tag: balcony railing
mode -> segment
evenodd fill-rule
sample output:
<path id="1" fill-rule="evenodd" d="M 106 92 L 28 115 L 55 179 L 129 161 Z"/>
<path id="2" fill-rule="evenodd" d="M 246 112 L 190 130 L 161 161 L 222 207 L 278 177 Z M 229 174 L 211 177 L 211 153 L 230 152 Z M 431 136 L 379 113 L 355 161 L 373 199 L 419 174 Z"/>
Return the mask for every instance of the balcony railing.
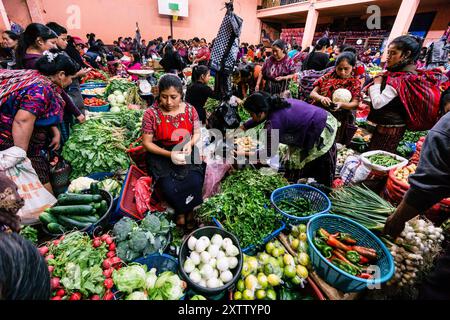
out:
<path id="1" fill-rule="evenodd" d="M 263 0 L 260 9 L 272 8 L 295 3 L 299 3 L 308 2 L 308 0 Z"/>

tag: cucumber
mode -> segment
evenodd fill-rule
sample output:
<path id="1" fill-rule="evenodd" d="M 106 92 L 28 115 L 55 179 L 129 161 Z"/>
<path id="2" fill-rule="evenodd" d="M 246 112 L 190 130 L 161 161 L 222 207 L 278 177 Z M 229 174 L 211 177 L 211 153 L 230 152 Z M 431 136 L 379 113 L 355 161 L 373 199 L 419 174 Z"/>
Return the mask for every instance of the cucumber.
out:
<path id="1" fill-rule="evenodd" d="M 100 194 L 99 189 L 100 191 L 99 187 L 98 182 L 92 182 L 90 186 L 90 190 L 92 195 L 98 195 Z"/>
<path id="2" fill-rule="evenodd" d="M 70 220 L 71 219 L 81 222 L 86 223 L 95 223 L 99 220 L 96 216 L 92 216 L 91 215 L 87 216 L 70 216 Z"/>
<path id="3" fill-rule="evenodd" d="M 58 223 L 57 219 L 51 214 L 47 212 L 44 212 L 40 214 L 39 219 L 42 223 L 42 224 L 47 225 L 51 223 Z"/>
<path id="4" fill-rule="evenodd" d="M 57 234 L 64 233 L 65 231 L 65 229 L 61 224 L 55 223 L 52 222 L 52 223 L 47 224 L 47 228 L 49 232 L 53 234 Z"/>
<path id="5" fill-rule="evenodd" d="M 83 204 L 88 205 L 93 202 L 100 202 L 102 199 L 101 195 L 79 194 L 67 193 L 69 194 L 62 194 L 58 196 L 58 205 L 75 205 L 79 204 L 81 205 Z"/>
<path id="6" fill-rule="evenodd" d="M 49 209 L 49 213 L 57 215 L 89 215 L 94 213 L 94 208 L 90 205 L 75 205 L 71 206 L 59 206 L 53 207 Z"/>
<path id="7" fill-rule="evenodd" d="M 74 227 L 78 229 L 83 229 L 88 227 L 92 225 L 92 223 L 90 222 L 82 222 L 72 219 L 71 218 L 66 216 L 61 215 L 59 216 L 58 217 L 58 221 L 63 225 L 69 227 Z"/>
<path id="8" fill-rule="evenodd" d="M 95 209 L 97 210 L 101 208 L 101 202 L 99 202 L 91 204 L 94 208 Z"/>
<path id="9" fill-rule="evenodd" d="M 107 200 L 102 200 L 101 203 L 101 208 L 98 210 L 97 211 L 102 214 L 102 215 L 106 213 L 108 209 L 108 205 L 106 201 Z"/>

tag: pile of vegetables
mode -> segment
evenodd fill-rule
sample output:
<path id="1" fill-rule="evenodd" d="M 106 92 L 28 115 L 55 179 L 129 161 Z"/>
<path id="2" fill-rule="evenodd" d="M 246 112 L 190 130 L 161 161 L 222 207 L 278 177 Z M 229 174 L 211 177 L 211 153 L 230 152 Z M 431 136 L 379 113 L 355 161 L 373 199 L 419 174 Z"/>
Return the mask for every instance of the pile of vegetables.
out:
<path id="1" fill-rule="evenodd" d="M 135 106 L 139 109 L 140 108 L 144 109 L 146 107 L 146 103 L 141 97 L 139 93 L 139 89 L 136 85 L 128 90 L 126 99 L 125 101 L 126 105 L 131 106 L 129 105 Z"/>
<path id="2" fill-rule="evenodd" d="M 246 137 L 235 137 L 234 142 L 235 145 L 237 146 L 238 150 L 241 150 L 245 152 L 255 151 L 256 148 L 258 144 L 256 140 L 255 142 L 252 137 L 248 136 L 244 136 Z"/>
<path id="3" fill-rule="evenodd" d="M 340 269 L 354 276 L 369 280 L 372 276 L 366 271 L 368 266 L 377 262 L 378 255 L 375 249 L 357 246 L 357 241 L 349 234 L 338 232 L 334 234 L 331 234 L 321 227 L 316 233 L 313 242 L 316 247 L 327 260 Z"/>
<path id="4" fill-rule="evenodd" d="M 232 271 L 239 265 L 238 257 L 240 250 L 235 246 L 230 238 L 224 238 L 219 234 L 215 234 L 210 238 L 203 236 L 198 239 L 192 236 L 188 239 L 188 246 L 190 253 L 183 265 L 183 270 L 188 274 L 191 281 L 205 288 L 219 288 L 230 282 L 234 278 Z"/>
<path id="5" fill-rule="evenodd" d="M 277 203 L 277 207 L 285 213 L 289 215 L 300 217 L 305 217 L 310 215 L 314 213 L 314 210 L 312 210 L 312 203 L 310 199 L 299 197 L 299 198 L 288 200 L 284 199 Z"/>
<path id="6" fill-rule="evenodd" d="M 81 91 L 82 95 L 89 95 L 104 96 L 105 90 L 105 88 L 94 88 L 90 89 L 85 89 Z"/>
<path id="7" fill-rule="evenodd" d="M 331 194 L 330 199 L 332 203 L 331 213 L 347 217 L 361 224 L 367 228 L 373 230 L 382 230 L 386 221 L 387 217 L 393 213 L 396 209 L 389 202 L 383 199 L 365 186 L 353 186 L 351 187 L 346 187 L 334 190 Z"/>
<path id="8" fill-rule="evenodd" d="M 80 300 L 84 299 L 97 300 L 113 300 L 114 296 L 111 290 L 114 284 L 112 277 L 113 271 L 121 268 L 122 263 L 115 253 L 115 245 L 111 237 L 107 234 L 94 238 L 92 241 L 89 236 L 80 232 L 74 232 L 65 235 L 39 248 L 41 255 L 45 256 L 51 276 L 51 285 L 53 296 L 52 300 Z"/>
<path id="9" fill-rule="evenodd" d="M 139 223 L 127 217 L 122 218 L 121 220 L 114 225 L 113 232 L 117 246 L 117 254 L 124 262 L 130 262 L 140 257 L 150 255 L 162 250 L 168 243 L 169 239 L 169 234 L 174 225 L 173 223 L 168 221 L 166 217 L 166 213 L 150 213 Z"/>
<path id="10" fill-rule="evenodd" d="M 180 279 L 177 275 L 170 271 L 165 271 L 158 275 L 157 274 L 157 269 L 154 268 L 147 272 L 147 265 L 132 264 L 119 270 L 114 271 L 112 277 L 119 294 L 124 294 L 124 300 L 180 300 L 184 295 L 184 291 L 186 288 L 186 283 Z"/>
<path id="11" fill-rule="evenodd" d="M 402 161 L 396 159 L 393 157 L 389 155 L 383 154 L 374 154 L 376 155 L 369 156 L 368 159 L 371 163 L 372 164 L 381 166 L 386 167 L 390 167 L 398 164 Z"/>
<path id="12" fill-rule="evenodd" d="M 90 178 L 84 177 L 80 177 L 78 178 L 73 180 L 69 186 L 68 188 L 68 192 L 71 193 L 81 193 L 82 191 L 90 189 L 92 183 L 95 183 L 99 182 L 95 180 Z"/>
<path id="13" fill-rule="evenodd" d="M 123 180 L 120 182 L 117 180 L 113 178 L 109 178 L 103 180 L 98 183 L 99 188 L 103 190 L 107 191 L 115 198 L 119 196 L 122 189 L 122 186 Z"/>
<path id="14" fill-rule="evenodd" d="M 206 102 L 204 107 L 205 111 L 210 113 L 214 112 L 219 105 L 220 105 L 220 101 L 216 100 L 217 99 L 208 98 Z"/>
<path id="15" fill-rule="evenodd" d="M 402 156 L 407 158 L 411 156 L 411 155 L 414 151 L 413 146 L 418 142 L 420 138 L 427 136 L 428 132 L 429 131 L 411 131 L 407 130 L 404 135 L 397 149 L 397 153 Z"/>
<path id="16" fill-rule="evenodd" d="M 119 90 L 116 90 L 111 94 L 107 96 L 107 99 L 111 106 L 110 112 L 116 113 L 119 112 L 126 107 L 126 100 L 128 96 L 127 92 L 123 92 Z"/>
<path id="17" fill-rule="evenodd" d="M 84 105 L 92 107 L 101 106 L 103 106 L 107 104 L 105 100 L 94 97 L 95 98 L 85 98 L 83 102 L 84 104 Z"/>
<path id="18" fill-rule="evenodd" d="M 242 248 L 244 248 L 250 245 L 258 245 L 263 243 L 263 239 L 281 226 L 277 221 L 281 221 L 281 216 L 271 208 L 265 208 L 265 205 L 270 204 L 270 196 L 273 190 L 287 185 L 288 183 L 281 175 L 275 174 L 265 174 L 259 170 L 244 169 L 233 173 L 224 180 L 221 186 L 221 193 L 206 200 L 199 210 L 198 215 L 203 221 L 210 221 L 214 218 L 218 219 L 223 225 L 226 230 L 233 233 L 239 240 Z"/>
<path id="19" fill-rule="evenodd" d="M 241 274 L 241 279 L 237 282 L 236 289 L 233 296 L 234 300 L 277 300 L 277 297 L 287 299 L 287 291 L 291 291 L 294 288 L 303 288 L 305 279 L 308 277 L 308 272 L 307 267 L 310 263 L 309 257 L 305 252 L 301 252 L 296 256 L 289 254 L 284 247 L 277 239 L 266 244 L 265 251 L 259 253 L 253 257 L 245 255 L 243 267 Z"/>
<path id="20" fill-rule="evenodd" d="M 82 84 L 87 82 L 91 82 L 93 80 L 100 80 L 105 82 L 108 80 L 106 74 L 98 70 L 92 69 L 94 70 L 89 71 L 89 72 L 81 81 Z"/>
<path id="21" fill-rule="evenodd" d="M 136 86 L 134 83 L 129 81 L 125 79 L 115 79 L 111 80 L 106 88 L 105 93 L 106 96 L 109 96 L 114 93 L 114 95 L 118 96 L 119 95 L 115 93 L 119 93 L 123 95 L 128 92 L 128 90 Z"/>
<path id="22" fill-rule="evenodd" d="M 414 163 L 403 168 L 397 168 L 394 172 L 394 174 L 395 178 L 407 185 L 409 185 L 408 178 L 411 174 L 414 174 L 417 168 L 417 167 Z"/>
<path id="23" fill-rule="evenodd" d="M 98 121 L 87 121 L 86 123 L 75 125 L 71 134 L 63 149 L 62 155 L 72 166 L 71 179 L 75 179 L 79 177 L 87 176 L 93 173 L 100 172 L 114 172 L 119 169 L 128 169 L 130 162 L 126 152 L 126 148 L 125 135 L 126 129 L 104 124 Z"/>
<path id="24" fill-rule="evenodd" d="M 292 98 L 296 99 L 298 98 L 299 90 L 299 85 L 297 81 L 291 80 L 289 83 L 289 91 L 291 95 Z"/>
<path id="25" fill-rule="evenodd" d="M 30 226 L 25 226 L 20 230 L 19 234 L 23 236 L 23 237 L 31 242 L 36 245 L 38 242 L 38 231 L 34 228 Z"/>
<path id="26" fill-rule="evenodd" d="M 345 148 L 347 147 L 343 147 L 338 151 L 337 160 L 337 166 L 336 164 L 337 170 L 341 170 L 339 169 L 342 168 L 345 163 L 345 162 L 349 156 L 351 156 L 355 155 L 355 151 L 351 149 Z"/>
<path id="27" fill-rule="evenodd" d="M 91 192 L 94 194 L 83 194 L 67 193 L 59 195 L 57 204 L 51 208 L 45 210 L 38 218 L 51 234 L 60 234 L 70 230 L 76 229 L 81 230 L 89 227 L 96 223 L 108 210 L 108 205 L 101 195 Z M 91 188 L 98 188 L 93 183 Z"/>
<path id="28" fill-rule="evenodd" d="M 418 280 L 429 272 L 433 266 L 433 263 L 436 257 L 442 249 L 441 244 L 444 238 L 441 228 L 434 227 L 432 223 L 424 220 L 417 218 L 406 223 L 405 228 L 399 237 L 393 243 L 387 239 L 383 239 L 387 245 L 394 259 L 395 265 L 395 275 L 388 284 L 399 287 L 403 287 L 415 285 Z"/>

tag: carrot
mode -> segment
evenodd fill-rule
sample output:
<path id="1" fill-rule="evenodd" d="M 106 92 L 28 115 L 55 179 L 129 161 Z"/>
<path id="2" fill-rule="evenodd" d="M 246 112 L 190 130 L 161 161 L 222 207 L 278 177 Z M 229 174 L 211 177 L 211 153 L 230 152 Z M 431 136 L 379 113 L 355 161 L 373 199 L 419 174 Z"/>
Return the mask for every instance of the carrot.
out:
<path id="1" fill-rule="evenodd" d="M 352 249 L 352 248 L 342 243 L 335 238 L 336 237 L 330 236 L 328 239 L 327 244 L 331 246 L 332 247 L 341 249 L 345 251 L 351 251 Z"/>
<path id="2" fill-rule="evenodd" d="M 361 255 L 365 257 L 370 260 L 377 260 L 378 257 L 376 251 L 372 249 L 358 246 L 353 246 L 352 249 L 357 252 Z"/>

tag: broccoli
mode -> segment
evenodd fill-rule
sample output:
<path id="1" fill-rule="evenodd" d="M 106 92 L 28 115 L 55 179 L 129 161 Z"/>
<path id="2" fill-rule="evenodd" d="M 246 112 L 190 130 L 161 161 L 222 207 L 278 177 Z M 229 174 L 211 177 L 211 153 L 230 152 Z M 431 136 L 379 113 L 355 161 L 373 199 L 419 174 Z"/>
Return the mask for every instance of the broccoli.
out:
<path id="1" fill-rule="evenodd" d="M 170 230 L 172 228 L 175 226 L 174 224 L 170 222 L 164 217 L 163 217 L 161 221 L 161 227 L 159 232 L 157 233 L 162 234 L 167 234 Z"/>
<path id="2" fill-rule="evenodd" d="M 128 242 L 126 241 L 122 241 L 117 244 L 116 250 L 117 256 L 123 260 L 125 260 L 126 254 L 129 249 Z"/>
<path id="3" fill-rule="evenodd" d="M 128 250 L 127 250 L 124 261 L 126 262 L 130 262 L 140 257 L 142 255 L 139 252 L 133 251 L 130 249 Z"/>
<path id="4" fill-rule="evenodd" d="M 155 215 L 153 214 L 148 214 L 143 220 L 141 224 L 141 227 L 145 229 L 147 231 L 149 231 L 153 233 L 156 233 L 160 231 L 161 225 L 160 219 Z"/>
<path id="5" fill-rule="evenodd" d="M 143 254 L 143 256 L 146 256 L 156 253 L 158 250 L 154 245 L 150 244 L 144 249 Z"/>
<path id="6" fill-rule="evenodd" d="M 127 217 L 125 217 L 122 219 L 114 225 L 113 232 L 115 237 L 118 242 L 126 240 L 128 236 L 132 231 L 136 224 L 133 220 Z"/>
<path id="7" fill-rule="evenodd" d="M 131 232 L 130 237 L 129 246 L 131 250 L 138 252 L 142 252 L 147 246 L 149 242 L 146 233 L 142 230 L 137 229 Z"/>

